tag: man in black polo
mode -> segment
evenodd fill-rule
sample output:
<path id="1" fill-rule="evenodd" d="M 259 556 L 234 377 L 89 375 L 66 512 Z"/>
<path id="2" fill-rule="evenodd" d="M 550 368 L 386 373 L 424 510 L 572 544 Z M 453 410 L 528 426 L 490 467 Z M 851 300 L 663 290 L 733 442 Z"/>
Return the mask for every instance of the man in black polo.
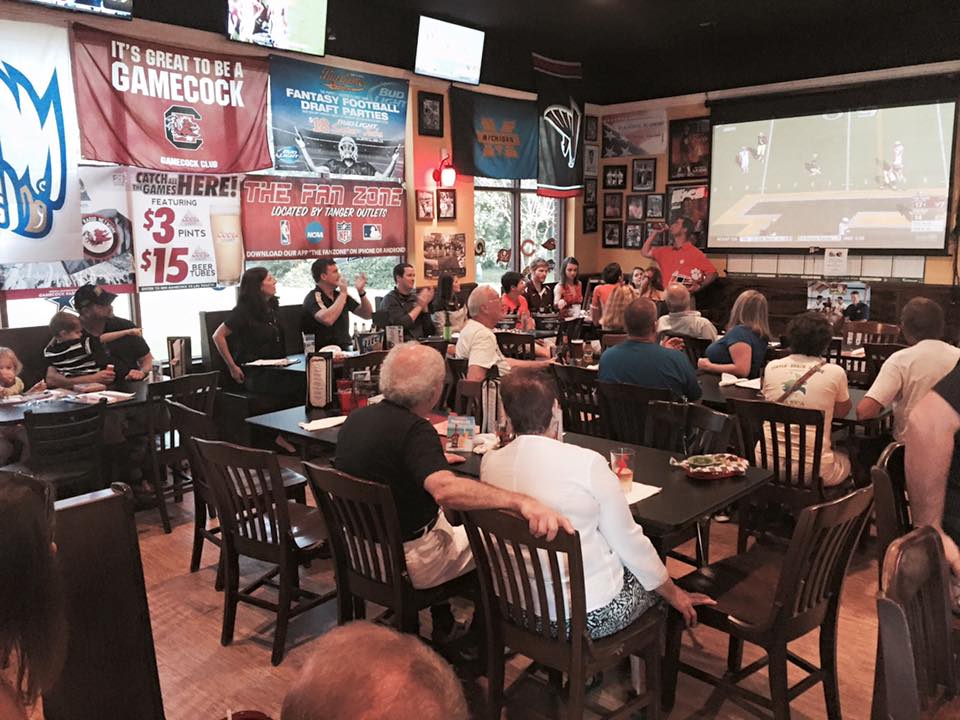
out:
<path id="1" fill-rule="evenodd" d="M 415 288 L 416 272 L 413 266 L 408 263 L 400 263 L 393 268 L 395 287 L 384 297 L 381 310 L 386 315 L 386 325 L 403 327 L 405 338 L 418 339 L 436 334 L 436 328 L 429 312 L 429 306 L 434 296 L 434 289 L 430 287 L 421 288 L 418 293 Z"/>
<path id="2" fill-rule="evenodd" d="M 842 312 L 844 318 L 849 321 L 858 321 L 869 320 L 869 306 L 861 302 L 859 292 L 855 290 L 851 292 L 851 303 L 845 307 Z"/>
<path id="3" fill-rule="evenodd" d="M 348 283 L 340 274 L 335 259 L 329 258 L 321 258 L 312 263 L 311 272 L 317 286 L 307 294 L 303 301 L 302 332 L 315 335 L 315 347 L 319 349 L 328 345 L 336 345 L 343 349 L 349 349 L 351 342 L 349 327 L 349 313 L 353 313 L 363 319 L 369 320 L 372 316 L 372 307 L 365 290 L 367 280 L 365 274 L 358 275 L 354 283 L 359 299 L 355 300 L 348 293 Z"/>

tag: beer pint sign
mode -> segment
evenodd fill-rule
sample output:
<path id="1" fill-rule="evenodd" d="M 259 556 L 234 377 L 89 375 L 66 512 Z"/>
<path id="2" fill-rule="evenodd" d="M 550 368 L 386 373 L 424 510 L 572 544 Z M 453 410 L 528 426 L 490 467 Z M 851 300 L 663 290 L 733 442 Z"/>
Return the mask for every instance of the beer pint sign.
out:
<path id="1" fill-rule="evenodd" d="M 261 59 L 213 54 L 122 37 L 79 25 L 74 28 L 77 104 L 81 121 L 81 147 L 84 158 L 169 172 L 230 174 L 272 167 L 266 132 L 268 63 Z"/>

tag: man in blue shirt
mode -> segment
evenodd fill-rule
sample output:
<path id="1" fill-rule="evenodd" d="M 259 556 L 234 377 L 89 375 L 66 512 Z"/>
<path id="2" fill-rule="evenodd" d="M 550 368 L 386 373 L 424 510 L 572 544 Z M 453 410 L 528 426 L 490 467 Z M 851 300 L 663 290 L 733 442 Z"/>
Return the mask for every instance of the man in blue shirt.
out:
<path id="1" fill-rule="evenodd" d="M 601 357 L 599 367 L 599 381 L 631 384 L 645 387 L 670 390 L 677 398 L 684 397 L 690 400 L 698 400 L 702 393 L 693 368 L 684 354 L 675 349 L 658 344 L 656 331 L 657 315 L 656 305 L 647 298 L 639 298 L 631 303 L 625 311 L 624 319 L 628 336 L 626 341 L 605 351 Z"/>

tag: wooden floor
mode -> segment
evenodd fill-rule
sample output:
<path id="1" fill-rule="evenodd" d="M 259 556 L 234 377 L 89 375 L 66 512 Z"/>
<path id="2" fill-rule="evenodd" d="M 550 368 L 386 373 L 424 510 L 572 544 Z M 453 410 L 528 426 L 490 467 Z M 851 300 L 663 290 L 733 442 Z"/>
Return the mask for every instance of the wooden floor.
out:
<path id="1" fill-rule="evenodd" d="M 184 503 L 170 506 L 175 529 L 171 535 L 163 534 L 156 511 L 142 511 L 137 517 L 147 590 L 167 720 L 216 720 L 226 716 L 228 710 L 258 709 L 279 720 L 279 710 L 285 690 L 311 653 L 311 641 L 335 625 L 335 603 L 330 603 L 291 621 L 286 658 L 278 668 L 270 664 L 273 621 L 269 612 L 244 604 L 239 606 L 234 644 L 224 648 L 219 642 L 223 608 L 222 595 L 214 590 L 217 549 L 207 544 L 200 572 L 188 572 L 192 531 L 192 500 L 188 494 Z M 844 589 L 839 634 L 840 689 L 844 717 L 853 720 L 869 718 L 877 624 L 875 602 L 877 572 L 872 542 L 854 560 Z M 681 674 L 676 705 L 669 718 L 756 718 L 756 713 L 728 701 L 719 706 L 711 700 L 710 687 Z M 683 659 L 719 673 L 727 653 L 724 636 L 708 628 L 699 628 L 684 637 Z M 822 690 L 817 686 L 793 701 L 793 718 L 825 718 Z M 515 708 L 535 707 L 547 712 L 552 705 L 548 696 L 533 682 L 518 684 Z M 715 559 L 731 553 L 735 543 L 735 525 L 712 523 L 711 552 Z M 327 590 L 335 585 L 330 561 L 322 561 L 303 571 L 304 585 L 313 590 Z M 589 696 L 602 704 L 620 697 L 628 683 L 627 672 L 607 672 L 603 687 Z M 792 651 L 818 662 L 817 632 L 791 645 Z M 530 663 L 522 657 L 512 660 L 508 668 L 508 684 Z M 767 695 L 765 671 L 756 675 L 748 686 Z M 472 681 L 467 695 L 481 698 L 486 679 Z M 688 567 L 670 560 L 670 571 L 676 577 L 689 571 Z M 748 645 L 744 655 L 747 663 L 761 654 Z M 260 566 L 241 565 L 241 573 L 252 576 Z M 516 709 L 504 715 L 512 718 L 525 716 Z"/>

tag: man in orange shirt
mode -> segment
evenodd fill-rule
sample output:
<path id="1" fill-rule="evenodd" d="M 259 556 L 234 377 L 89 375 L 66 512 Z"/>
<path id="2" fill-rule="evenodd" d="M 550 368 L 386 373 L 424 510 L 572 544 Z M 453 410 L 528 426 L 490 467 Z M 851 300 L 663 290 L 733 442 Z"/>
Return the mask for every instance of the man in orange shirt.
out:
<path id="1" fill-rule="evenodd" d="M 669 227 L 663 225 L 655 232 L 649 235 L 641 250 L 641 255 L 656 261 L 660 267 L 665 286 L 671 283 L 683 284 L 693 294 L 707 286 L 717 278 L 717 270 L 710 260 L 691 241 L 695 228 L 694 222 L 686 216 L 678 216 Z M 654 243 L 665 230 L 669 231 L 672 241 L 670 245 L 654 247 Z"/>

